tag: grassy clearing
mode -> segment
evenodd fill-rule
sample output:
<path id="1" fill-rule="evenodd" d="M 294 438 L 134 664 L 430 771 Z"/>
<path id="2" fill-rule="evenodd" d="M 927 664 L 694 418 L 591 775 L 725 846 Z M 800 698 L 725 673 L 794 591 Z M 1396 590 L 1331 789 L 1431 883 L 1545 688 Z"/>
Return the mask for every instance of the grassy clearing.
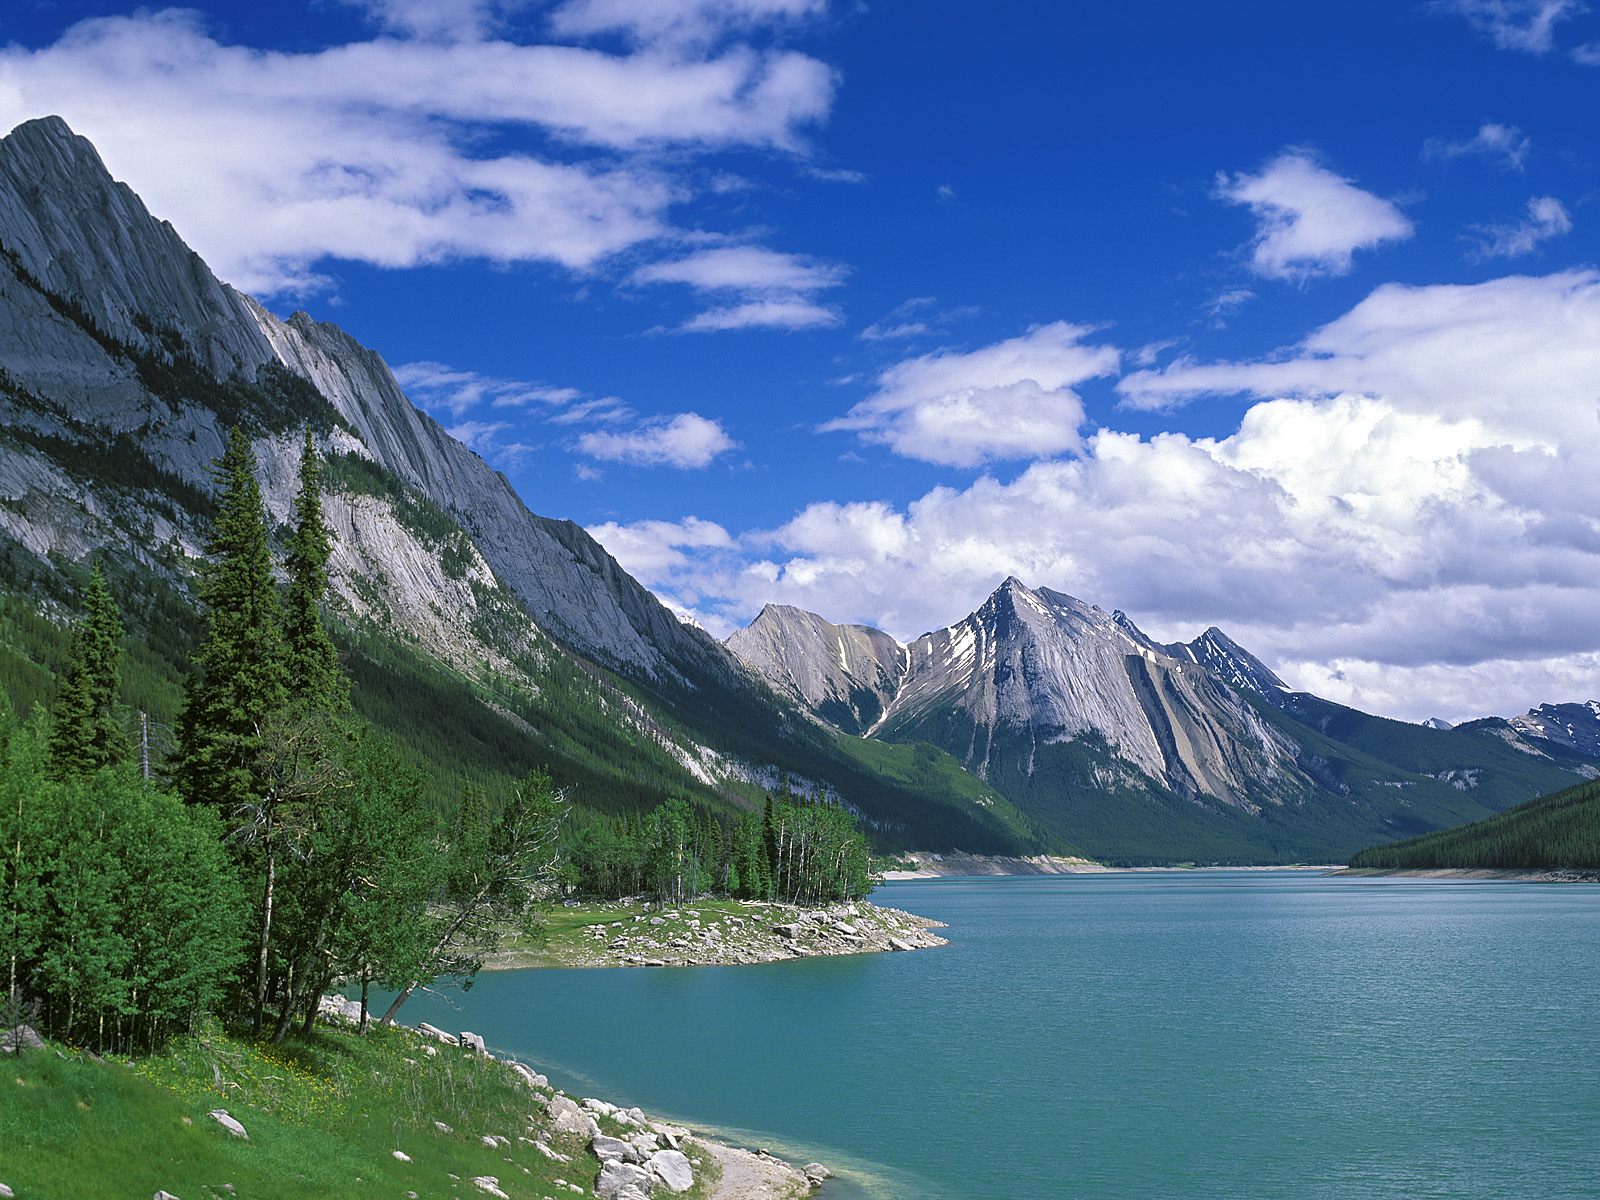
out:
<path id="1" fill-rule="evenodd" d="M 483 1200 L 472 1178 L 491 1175 L 511 1198 L 590 1195 L 599 1167 L 583 1140 L 550 1134 L 542 1098 L 502 1064 L 441 1046 L 431 1058 L 422 1040 L 401 1030 L 374 1030 L 366 1039 L 339 1029 L 321 1029 L 308 1038 L 276 1047 L 215 1032 L 176 1043 L 167 1053 L 140 1060 L 101 1060 L 51 1045 L 0 1065 L 0 1179 L 22 1200 L 147 1197 L 162 1189 L 186 1200 L 230 1197 L 456 1197 Z M 710 1156 L 693 1148 L 689 1157 L 705 1161 L 691 1199 L 712 1194 L 715 1171 Z M 232 1137 L 206 1113 L 224 1107 L 249 1131 L 248 1142 Z M 554 1162 L 519 1137 L 539 1137 L 572 1161 Z M 504 1137 L 510 1145 L 485 1146 L 484 1135 Z M 614 1120 L 600 1119 L 607 1133 L 624 1132 Z"/>
<path id="2" fill-rule="evenodd" d="M 604 948 L 610 936 L 646 927 L 661 941 L 684 937 L 716 924 L 730 931 L 742 926 L 769 930 L 773 924 L 791 921 L 795 910 L 786 906 L 706 897 L 672 909 L 638 900 L 601 901 L 558 907 L 544 915 L 542 935 L 537 941 L 508 937 L 490 965 L 495 969 L 614 965 Z M 653 919 L 662 922 L 659 926 L 649 924 Z"/>

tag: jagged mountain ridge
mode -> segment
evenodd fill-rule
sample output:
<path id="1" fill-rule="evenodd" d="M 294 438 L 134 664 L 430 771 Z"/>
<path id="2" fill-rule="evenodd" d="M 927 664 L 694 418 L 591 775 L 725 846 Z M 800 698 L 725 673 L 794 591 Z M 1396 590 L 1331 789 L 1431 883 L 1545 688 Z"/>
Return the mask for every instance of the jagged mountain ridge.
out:
<path id="1" fill-rule="evenodd" d="M 168 625 L 178 624 L 203 542 L 212 463 L 234 423 L 252 432 L 270 518 L 281 526 L 289 518 L 301 430 L 310 426 L 329 461 L 325 509 L 336 534 L 330 597 L 357 679 L 356 699 L 401 735 L 474 742 L 511 767 L 548 762 L 587 783 L 579 799 L 606 808 L 684 794 L 706 805 L 751 803 L 781 781 L 852 804 L 884 845 L 978 846 L 1000 853 L 1048 848 L 1006 802 L 984 787 L 940 790 L 914 755 L 866 764 L 770 692 L 709 634 L 681 622 L 577 525 L 532 514 L 504 478 L 409 402 L 380 356 L 336 327 L 298 312 L 285 321 L 225 283 L 126 187 L 112 180 L 91 144 L 53 117 L 22 124 L 0 143 L 0 553 L 0 594 L 43 581 L 70 606 L 73 570 L 92 554 L 109 559 L 131 590 L 154 595 Z M 38 646 L 7 647 L 3 667 L 45 681 Z M 181 635 L 165 646 L 170 680 L 181 672 Z"/>
<path id="2" fill-rule="evenodd" d="M 1214 626 L 1189 643 L 1158 644 L 1121 611 L 1110 613 L 1066 595 L 1008 579 L 980 608 L 959 623 L 921 636 L 903 649 L 880 633 L 882 673 L 873 696 L 883 715 L 861 733 L 878 740 L 931 742 L 944 748 L 1041 822 L 1100 855 L 1137 861 L 1159 843 L 1179 854 L 1185 839 L 1251 860 L 1285 856 L 1341 858 L 1370 841 L 1478 818 L 1597 769 L 1592 760 L 1557 738 L 1537 739 L 1503 721 L 1498 729 L 1443 730 L 1388 721 L 1293 690 L 1264 663 Z M 799 610 L 771 607 L 726 643 L 774 685 L 829 718 L 815 696 L 838 697 L 863 681 L 835 651 L 831 631 L 852 628 L 862 640 L 875 630 L 837 626 Z M 1569 740 L 1582 721 L 1564 720 L 1554 731 Z"/>

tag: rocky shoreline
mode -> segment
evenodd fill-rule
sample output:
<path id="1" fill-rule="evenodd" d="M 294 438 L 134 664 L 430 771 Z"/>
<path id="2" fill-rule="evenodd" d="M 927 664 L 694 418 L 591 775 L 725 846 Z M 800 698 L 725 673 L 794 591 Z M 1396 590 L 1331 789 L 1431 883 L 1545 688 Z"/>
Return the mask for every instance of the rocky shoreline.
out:
<path id="1" fill-rule="evenodd" d="M 941 854 L 922 852 L 910 852 L 900 856 L 901 861 L 915 864 L 914 869 L 894 869 L 883 872 L 882 879 L 893 881 L 961 877 L 1055 875 L 1105 872 L 1112 869 L 1085 858 L 1042 855 L 1024 857 L 973 855 L 956 852 Z"/>
<path id="2" fill-rule="evenodd" d="M 605 967 L 662 967 L 769 963 L 807 957 L 918 950 L 945 945 L 948 941 L 932 931 L 943 923 L 863 901 L 813 908 L 766 902 L 709 900 L 669 908 L 649 907 L 627 900 L 581 907 L 582 921 L 542 948 L 510 948 L 489 958 L 487 969 L 513 969 L 538 966 Z"/>
<path id="3" fill-rule="evenodd" d="M 401 1028 L 419 1039 L 423 1055 L 466 1054 L 500 1063 L 526 1086 L 535 1105 L 523 1129 L 471 1131 L 487 1147 L 528 1149 L 555 1163 L 570 1165 L 572 1178 L 555 1181 L 575 1196 L 592 1196 L 604 1200 L 639 1200 L 690 1193 L 708 1200 L 795 1200 L 819 1188 L 833 1174 L 819 1162 L 799 1168 L 763 1150 L 746 1150 L 707 1138 L 690 1129 L 652 1118 L 636 1107 L 625 1108 L 597 1098 L 572 1096 L 553 1087 L 546 1076 L 514 1058 L 497 1058 L 478 1035 L 467 1030 L 454 1034 L 426 1023 Z M 321 1002 L 324 1022 L 349 1028 L 360 1020 L 359 1002 L 332 995 Z M 498 1176 L 480 1176 L 464 1182 L 492 1200 L 510 1200 Z M 435 1121 L 435 1130 L 445 1137 L 457 1133 L 448 1126 Z"/>

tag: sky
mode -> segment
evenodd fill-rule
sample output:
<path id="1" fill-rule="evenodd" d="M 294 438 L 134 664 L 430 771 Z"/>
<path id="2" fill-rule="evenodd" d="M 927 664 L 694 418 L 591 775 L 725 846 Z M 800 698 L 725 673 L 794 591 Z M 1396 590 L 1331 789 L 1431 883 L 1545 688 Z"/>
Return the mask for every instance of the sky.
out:
<path id="1" fill-rule="evenodd" d="M 1600 14 L 1577 0 L 1308 0 L 1304 3 L 945 0 L 322 0 L 169 8 L 64 0 L 10 0 L 0 12 L 0 127 L 56 112 L 224 277 L 284 314 L 302 308 L 380 350 L 412 397 L 510 479 L 534 512 L 579 521 L 662 599 L 721 637 L 776 601 L 909 637 L 963 618 L 1009 575 L 1126 612 L 1152 635 L 1175 641 L 1218 624 L 1296 687 L 1389 716 L 1456 719 L 1600 695 L 1600 103 Z"/>

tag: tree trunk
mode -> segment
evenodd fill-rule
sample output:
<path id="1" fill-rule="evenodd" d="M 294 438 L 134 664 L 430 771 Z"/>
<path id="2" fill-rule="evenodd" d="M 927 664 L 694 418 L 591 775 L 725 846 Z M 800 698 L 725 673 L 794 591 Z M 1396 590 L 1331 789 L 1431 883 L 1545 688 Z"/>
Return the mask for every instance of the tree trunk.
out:
<path id="1" fill-rule="evenodd" d="M 263 916 L 258 949 L 256 999 L 253 1028 L 257 1034 L 262 1030 L 267 996 L 267 980 L 270 938 L 274 897 L 275 875 L 275 850 L 272 836 L 273 828 L 273 814 L 269 807 L 266 818 L 265 844 L 266 848 L 266 875 L 264 889 Z"/>
<path id="2" fill-rule="evenodd" d="M 360 1008 L 360 1018 L 358 1028 L 358 1034 L 364 1036 L 367 1031 L 369 1016 L 369 1008 L 368 1004 L 370 981 L 370 972 L 364 969 L 362 974 Z"/>

